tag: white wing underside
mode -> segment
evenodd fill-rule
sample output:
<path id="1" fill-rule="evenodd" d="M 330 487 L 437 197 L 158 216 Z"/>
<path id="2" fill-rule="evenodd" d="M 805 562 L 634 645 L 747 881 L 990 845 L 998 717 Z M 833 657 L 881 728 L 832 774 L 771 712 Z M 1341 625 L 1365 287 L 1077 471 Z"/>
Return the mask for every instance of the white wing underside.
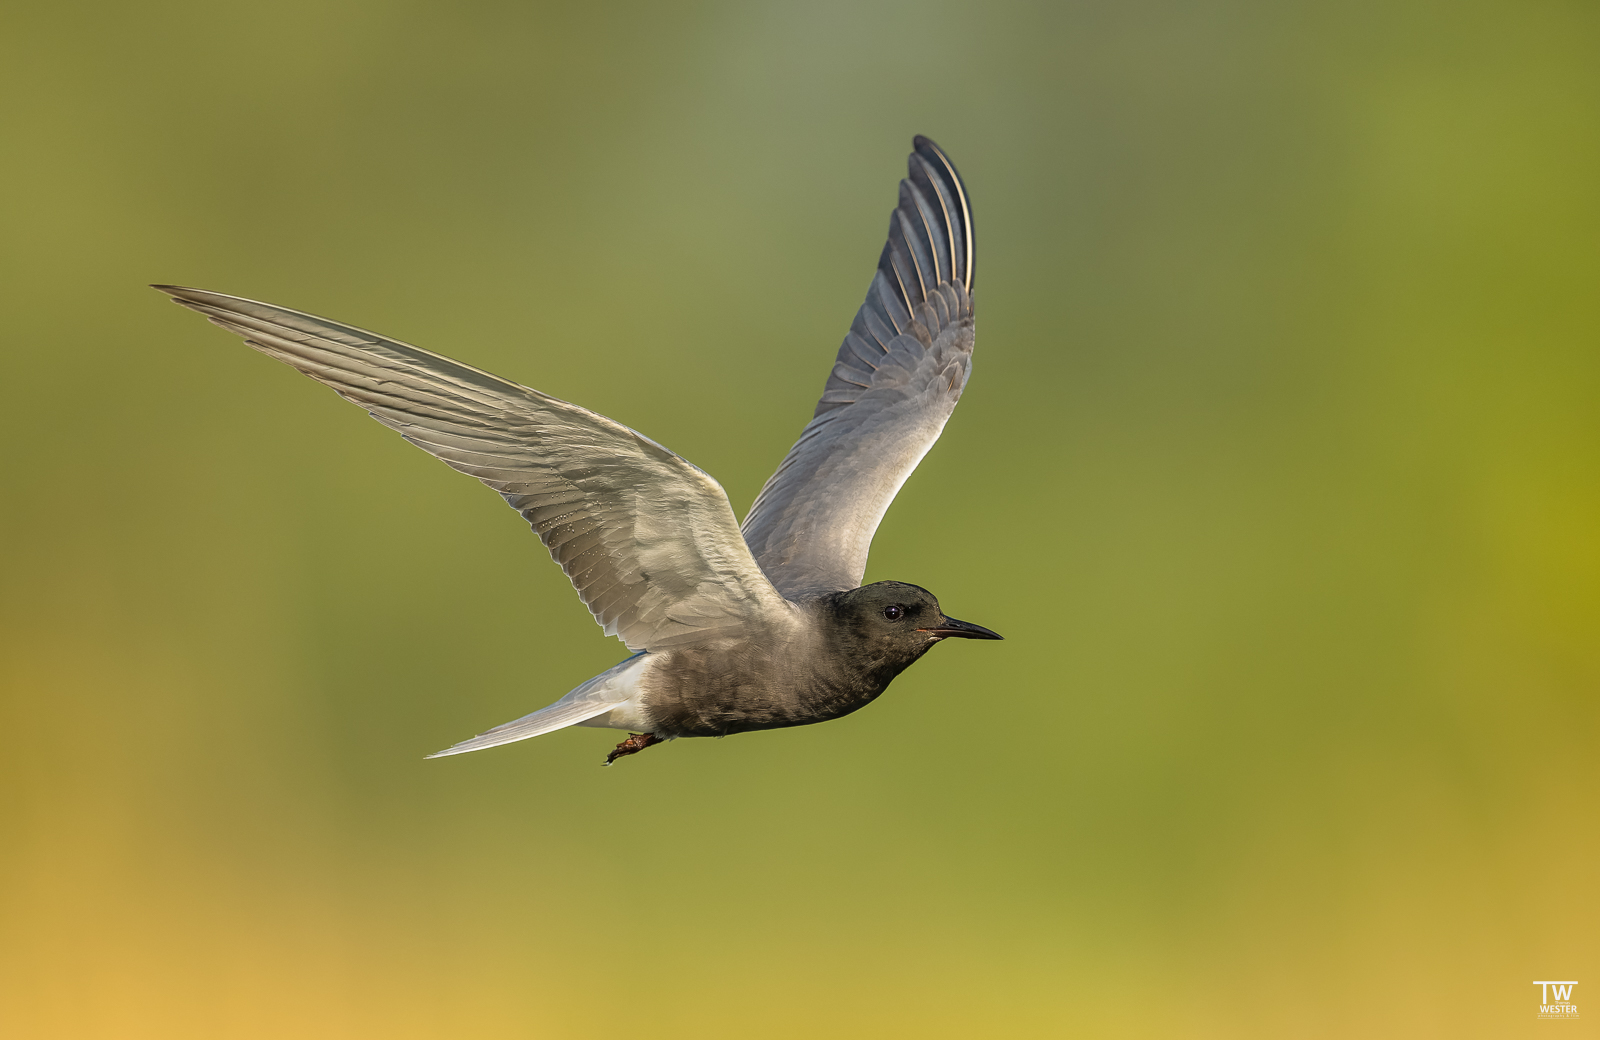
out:
<path id="1" fill-rule="evenodd" d="M 889 234 L 867 297 L 841 347 L 814 417 L 760 494 L 743 524 L 743 533 L 762 568 L 780 592 L 789 597 L 856 588 L 862 581 L 873 535 L 896 494 L 941 433 L 969 377 L 973 344 L 973 228 L 970 203 L 952 163 L 932 141 L 917 137 Z"/>

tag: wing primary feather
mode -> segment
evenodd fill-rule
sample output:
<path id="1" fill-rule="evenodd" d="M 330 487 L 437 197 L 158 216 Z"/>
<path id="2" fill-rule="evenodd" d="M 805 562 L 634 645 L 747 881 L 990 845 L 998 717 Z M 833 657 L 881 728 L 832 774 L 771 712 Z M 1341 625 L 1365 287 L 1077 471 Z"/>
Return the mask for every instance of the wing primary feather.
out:
<path id="1" fill-rule="evenodd" d="M 925 273 L 920 239 L 903 203 L 896 211 L 896 218 L 900 228 L 900 236 L 917 281 L 919 291 L 917 303 L 925 300 L 933 285 L 937 284 L 936 278 L 932 283 Z M 921 214 L 917 213 L 917 223 L 922 224 Z M 914 210 L 915 206 L 914 200 L 908 200 Z M 931 267 L 931 263 L 925 266 Z"/>
<path id="2" fill-rule="evenodd" d="M 867 305 L 864 309 L 869 315 L 877 317 L 882 322 L 887 322 L 889 328 L 885 332 L 892 328 L 893 333 L 881 341 L 886 349 L 901 330 L 901 324 L 895 312 L 900 305 L 889 282 L 889 277 L 883 273 L 881 261 L 880 268 L 875 274 L 869 292 Z"/>
<path id="3" fill-rule="evenodd" d="M 894 278 L 893 284 L 899 295 L 899 299 L 895 301 L 897 306 L 901 306 L 908 321 L 900 322 L 896 314 L 890 313 L 891 320 L 895 322 L 898 331 L 904 332 L 909 323 L 913 305 L 903 277 L 899 269 L 900 265 L 895 262 L 899 258 L 899 251 L 893 247 L 893 233 L 898 230 L 898 215 L 891 218 L 890 242 L 886 245 L 884 254 L 888 271 Z"/>
<path id="4" fill-rule="evenodd" d="M 902 198 L 900 211 L 910 226 L 909 241 L 921 275 L 924 301 L 930 296 L 941 282 L 949 280 L 943 274 L 940 248 L 943 235 L 935 233 L 933 224 L 937 223 L 930 205 L 913 178 L 908 178 L 902 182 Z"/>
<path id="5" fill-rule="evenodd" d="M 920 187 L 919 181 L 926 183 L 938 205 L 941 235 L 934 235 L 935 242 L 944 246 L 943 258 L 945 266 L 939 269 L 939 282 L 953 282 L 957 280 L 956 265 L 957 259 L 955 234 L 951 209 L 952 202 L 930 163 L 918 152 L 913 152 L 909 160 L 913 168 L 913 185 Z M 932 213 L 931 204 L 927 212 Z"/>
<path id="6" fill-rule="evenodd" d="M 938 145 L 922 135 L 917 135 L 914 141 L 914 149 L 918 152 L 929 151 L 948 176 L 950 183 L 954 190 L 961 215 L 961 224 L 964 230 L 964 265 L 960 276 L 964 289 L 971 295 L 974 282 L 974 227 L 970 203 L 963 183 L 953 164 Z"/>

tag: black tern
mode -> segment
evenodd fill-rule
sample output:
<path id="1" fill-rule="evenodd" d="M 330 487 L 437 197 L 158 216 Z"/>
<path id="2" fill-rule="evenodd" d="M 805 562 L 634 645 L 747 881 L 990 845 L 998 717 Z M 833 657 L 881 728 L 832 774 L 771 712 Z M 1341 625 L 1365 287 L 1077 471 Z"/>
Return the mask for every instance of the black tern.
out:
<path id="1" fill-rule="evenodd" d="M 1001 639 L 994 631 L 946 616 L 930 591 L 890 580 L 861 587 L 871 540 L 891 501 L 943 430 L 968 381 L 974 344 L 974 232 L 970 200 L 954 165 L 934 142 L 918 135 L 869 293 L 845 337 L 813 417 L 739 525 L 723 488 L 709 475 L 649 438 L 596 413 L 436 354 L 359 329 L 265 303 L 191 288 L 154 286 L 256 348 L 331 388 L 412 443 L 500 493 L 532 526 L 606 633 L 620 638 L 635 654 L 541 709 L 428 757 L 471 752 L 582 724 L 630 731 L 604 764 L 662 741 L 810 724 L 844 716 L 875 700 L 897 675 L 946 637 Z"/>

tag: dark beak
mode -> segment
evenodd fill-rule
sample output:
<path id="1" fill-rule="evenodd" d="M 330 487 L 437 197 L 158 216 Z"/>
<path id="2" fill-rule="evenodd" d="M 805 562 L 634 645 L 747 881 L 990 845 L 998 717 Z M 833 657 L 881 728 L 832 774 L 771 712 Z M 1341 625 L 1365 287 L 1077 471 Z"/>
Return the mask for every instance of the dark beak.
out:
<path id="1" fill-rule="evenodd" d="M 1001 640 L 1002 636 L 984 627 L 944 616 L 938 626 L 918 630 L 939 638 L 954 637 Z"/>

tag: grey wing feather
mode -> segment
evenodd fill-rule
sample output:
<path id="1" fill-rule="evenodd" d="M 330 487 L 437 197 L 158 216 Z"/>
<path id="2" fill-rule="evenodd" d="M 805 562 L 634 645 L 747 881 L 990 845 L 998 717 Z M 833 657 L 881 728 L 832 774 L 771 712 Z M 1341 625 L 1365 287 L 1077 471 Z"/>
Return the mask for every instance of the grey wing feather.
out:
<path id="1" fill-rule="evenodd" d="M 889 235 L 866 298 L 845 338 L 813 418 L 757 498 L 742 528 L 759 564 L 781 593 L 789 597 L 857 587 L 862 580 L 872 537 L 897 492 L 940 435 L 968 380 L 974 340 L 973 293 L 973 224 L 970 201 L 953 164 L 933 142 L 918 135 L 890 222 Z"/>
<path id="2" fill-rule="evenodd" d="M 416 347 L 348 326 L 272 305 L 190 288 L 155 286 L 263 352 L 324 383 L 421 448 L 501 493 L 530 523 L 604 629 L 635 650 L 658 649 L 702 640 L 707 633 L 741 629 L 785 605 L 749 554 L 721 485 L 702 471 L 646 437 L 603 416 Z"/>

